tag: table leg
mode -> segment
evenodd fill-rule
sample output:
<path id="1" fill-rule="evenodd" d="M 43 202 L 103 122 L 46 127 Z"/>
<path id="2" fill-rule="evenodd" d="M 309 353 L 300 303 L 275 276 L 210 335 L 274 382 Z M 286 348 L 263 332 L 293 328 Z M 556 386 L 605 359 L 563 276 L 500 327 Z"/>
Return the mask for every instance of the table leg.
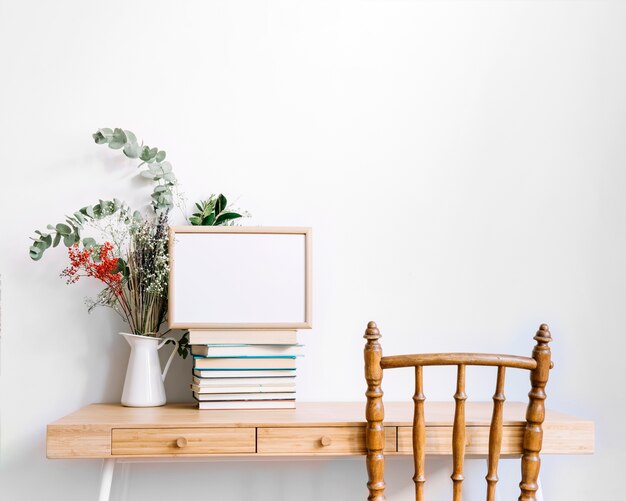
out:
<path id="1" fill-rule="evenodd" d="M 114 459 L 103 459 L 103 467 L 101 476 L 101 480 L 99 497 L 99 501 L 110 501 L 110 493 L 112 484 L 113 476 L 116 460 Z"/>

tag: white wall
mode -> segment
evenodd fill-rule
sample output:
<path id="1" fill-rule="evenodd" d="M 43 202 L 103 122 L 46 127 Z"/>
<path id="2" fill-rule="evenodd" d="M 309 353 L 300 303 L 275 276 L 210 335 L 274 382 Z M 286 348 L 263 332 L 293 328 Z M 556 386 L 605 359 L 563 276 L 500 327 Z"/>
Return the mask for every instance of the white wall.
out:
<path id="1" fill-rule="evenodd" d="M 45 424 L 91 402 L 119 400 L 128 348 L 115 333 L 122 325 L 108 310 L 87 315 L 81 298 L 97 290 L 93 284 L 65 285 L 57 275 L 66 263 L 63 251 L 51 252 L 39 263 L 29 261 L 27 236 L 71 210 L 113 195 L 137 204 L 147 192 L 135 178 L 133 163 L 91 141 L 90 135 L 97 127 L 120 126 L 137 132 L 146 142 L 166 149 L 190 201 L 213 192 L 225 192 L 254 215 L 253 224 L 313 226 L 314 231 L 315 330 L 302 334 L 308 353 L 300 368 L 300 399 L 362 400 L 361 335 L 368 319 L 380 323 L 385 352 L 479 350 L 528 353 L 539 322 L 551 324 L 555 365 L 549 386 L 549 405 L 597 421 L 597 453 L 592 457 L 545 457 L 543 472 L 546 500 L 617 499 L 622 479 L 614 473 L 626 460 L 623 426 L 623 357 L 626 290 L 625 184 L 626 116 L 626 3 L 618 1 L 375 1 L 170 1 L 0 1 L 0 239 L 2 288 L 0 497 L 4 500 L 94 500 L 100 466 L 97 461 L 46 461 Z M 366 492 L 363 460 L 341 461 L 135 466 L 126 484 L 120 475 L 113 486 L 118 500 L 204 499 L 197 491 L 210 488 L 217 500 L 361 500 Z M 390 465 L 390 500 L 412 500 L 411 463 L 406 458 Z M 171 401 L 188 400 L 189 361 L 177 360 L 166 387 Z M 391 374 L 384 383 L 388 400 L 411 397 L 410 374 Z M 491 373 L 469 372 L 469 398 L 488 399 L 493 391 Z M 446 499 L 448 462 L 430 462 L 431 492 Z M 428 398 L 451 398 L 454 383 L 435 372 L 427 376 Z M 469 499 L 482 498 L 484 464 L 470 464 Z M 509 399 L 525 398 L 526 378 L 509 378 Z M 518 462 L 503 468 L 502 483 L 517 484 Z"/>

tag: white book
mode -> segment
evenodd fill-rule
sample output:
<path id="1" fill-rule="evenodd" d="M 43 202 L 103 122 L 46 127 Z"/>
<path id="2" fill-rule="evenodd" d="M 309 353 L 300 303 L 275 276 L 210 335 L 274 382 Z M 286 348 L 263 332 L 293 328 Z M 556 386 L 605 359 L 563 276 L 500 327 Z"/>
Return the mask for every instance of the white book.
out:
<path id="1" fill-rule="evenodd" d="M 210 345 L 193 345 L 190 350 L 193 355 L 212 358 L 217 357 L 271 357 L 294 356 L 303 356 L 302 345 L 274 345 L 268 344 L 264 345 L 244 344 L 222 344 L 218 345 L 212 344 Z"/>
<path id="2" fill-rule="evenodd" d="M 296 366 L 296 357 L 276 357 L 272 358 L 268 357 L 256 358 L 252 357 L 240 358 L 202 358 L 194 357 L 194 368 L 217 369 L 261 369 L 265 370 L 284 369 L 294 369 Z"/>
<path id="3" fill-rule="evenodd" d="M 289 385 L 295 385 L 295 376 L 283 377 L 253 377 L 223 378 L 202 378 L 194 376 L 192 377 L 193 384 L 203 387 L 217 387 L 240 386 L 266 386 Z"/>
<path id="4" fill-rule="evenodd" d="M 193 345 L 214 344 L 283 344 L 290 345 L 297 344 L 297 331 L 293 330 L 280 330 L 276 331 L 268 330 L 229 330 L 225 331 L 197 330 L 192 329 L 189 333 L 189 343 Z"/>
<path id="5" fill-rule="evenodd" d="M 295 393 L 295 384 L 279 386 L 238 386 L 216 387 L 205 387 L 192 384 L 190 389 L 199 394 L 236 394 L 259 393 Z"/>
<path id="6" fill-rule="evenodd" d="M 295 409 L 296 405 L 295 400 L 270 400 L 268 401 L 219 401 L 215 402 L 209 401 L 202 401 L 198 402 L 198 408 L 201 410 L 220 410 L 243 409 Z"/>
<path id="7" fill-rule="evenodd" d="M 230 393 L 226 394 L 208 394 L 193 392 L 193 395 L 196 400 L 203 401 L 232 401 L 239 400 L 243 401 L 258 400 L 286 400 L 295 399 L 295 392 L 267 393 L 254 393 L 234 394 Z"/>
<path id="8" fill-rule="evenodd" d="M 260 377 L 264 378 L 279 377 L 296 377 L 296 369 L 273 369 L 251 370 L 225 370 L 203 369 L 194 369 L 193 375 L 198 378 L 206 379 L 227 378 L 231 379 L 240 378 L 253 378 Z"/>

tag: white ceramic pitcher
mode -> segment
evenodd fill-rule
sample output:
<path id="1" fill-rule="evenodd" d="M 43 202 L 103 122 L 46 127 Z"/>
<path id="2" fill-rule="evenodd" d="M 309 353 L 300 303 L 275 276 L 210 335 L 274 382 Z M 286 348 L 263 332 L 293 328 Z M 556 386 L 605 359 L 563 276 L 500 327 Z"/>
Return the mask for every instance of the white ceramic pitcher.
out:
<path id="1" fill-rule="evenodd" d="M 125 379 L 121 402 L 123 406 L 136 407 L 146 407 L 161 406 L 166 403 L 164 381 L 172 360 L 178 350 L 178 343 L 173 337 L 161 338 L 123 333 L 119 333 L 124 337 L 131 347 L 131 351 Z M 172 340 L 175 346 L 162 372 L 158 355 L 158 350 L 163 347 L 168 340 Z"/>

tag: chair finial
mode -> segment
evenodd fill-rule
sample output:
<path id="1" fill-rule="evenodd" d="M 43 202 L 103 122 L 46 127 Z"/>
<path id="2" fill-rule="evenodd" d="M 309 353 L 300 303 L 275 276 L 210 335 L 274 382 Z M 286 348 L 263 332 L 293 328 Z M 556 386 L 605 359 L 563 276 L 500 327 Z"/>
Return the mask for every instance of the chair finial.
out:
<path id="1" fill-rule="evenodd" d="M 371 322 L 368 322 L 367 328 L 363 337 L 366 339 L 371 340 L 378 340 L 381 336 L 380 332 L 377 327 L 376 323 L 373 321 L 369 321 Z"/>
<path id="2" fill-rule="evenodd" d="M 549 328 L 547 324 L 544 323 L 540 325 L 539 329 L 533 339 L 538 342 L 536 344 L 545 346 L 552 341 L 552 337 Z"/>

